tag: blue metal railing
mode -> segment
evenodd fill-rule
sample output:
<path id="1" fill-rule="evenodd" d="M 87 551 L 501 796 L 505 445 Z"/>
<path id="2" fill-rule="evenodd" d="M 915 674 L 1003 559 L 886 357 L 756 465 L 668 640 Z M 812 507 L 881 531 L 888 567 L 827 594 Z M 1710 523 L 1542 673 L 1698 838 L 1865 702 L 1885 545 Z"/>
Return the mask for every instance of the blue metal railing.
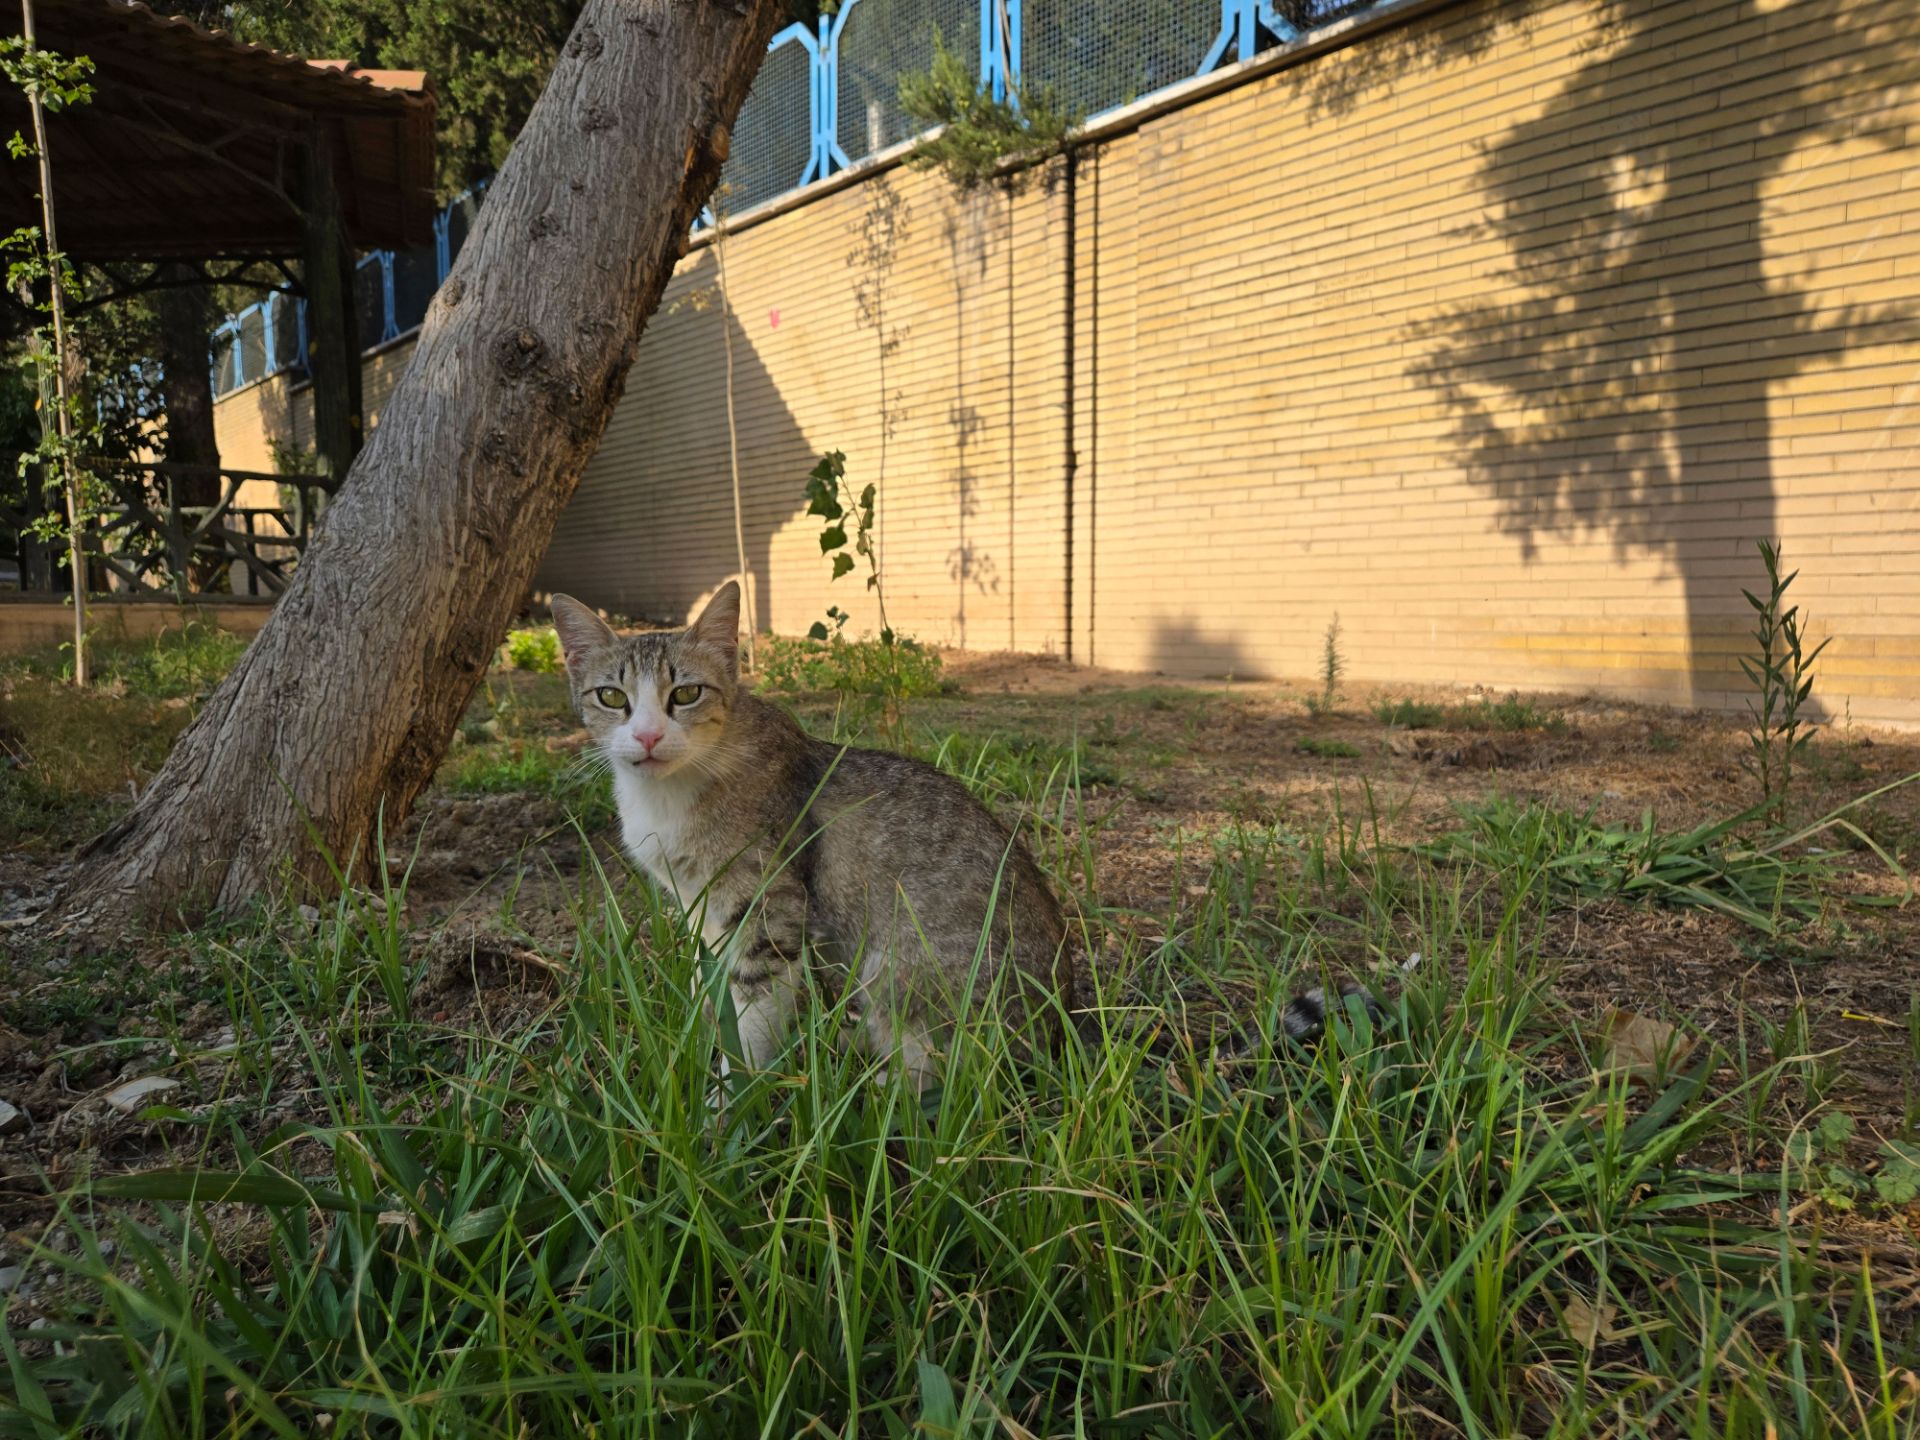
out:
<path id="1" fill-rule="evenodd" d="M 448 204 L 435 218 L 433 241 L 407 251 L 379 250 L 360 256 L 355 264 L 352 302 L 358 313 L 361 340 L 368 349 L 389 343 L 419 325 L 434 294 L 446 278 L 468 232 L 487 182 L 483 180 Z M 228 317 L 210 336 L 210 361 L 215 395 L 221 395 L 281 372 L 305 367 L 308 347 L 306 304 L 286 290 L 276 290 L 264 299 Z"/>
<path id="2" fill-rule="evenodd" d="M 724 175 L 727 208 L 737 214 L 848 168 L 873 153 L 912 136 L 911 123 L 898 108 L 898 77 L 930 64 L 935 33 L 976 51 L 979 82 L 997 98 L 1016 100 L 1023 83 L 1046 85 L 1089 121 L 1170 86 L 1370 6 L 1375 0 L 847 0 L 814 25 L 795 23 L 778 32 L 738 118 Z M 434 291 L 450 271 L 487 183 L 483 180 L 440 212 L 431 244 L 408 251 L 377 251 L 359 259 L 355 275 L 362 339 L 370 347 L 395 340 L 419 324 Z M 307 343 L 304 303 L 278 293 L 226 320 L 213 334 L 211 358 L 216 395 L 305 363 Z"/>

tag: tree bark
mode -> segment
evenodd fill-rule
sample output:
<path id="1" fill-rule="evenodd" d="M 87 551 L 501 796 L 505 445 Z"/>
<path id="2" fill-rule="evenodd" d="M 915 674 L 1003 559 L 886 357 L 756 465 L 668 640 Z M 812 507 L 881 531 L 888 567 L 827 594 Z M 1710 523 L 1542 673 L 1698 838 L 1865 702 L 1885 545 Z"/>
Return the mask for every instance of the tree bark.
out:
<path id="1" fill-rule="evenodd" d="M 432 774 L 513 613 L 619 397 L 646 319 L 653 313 L 726 153 L 729 130 L 783 10 L 782 0 L 588 0 L 535 110 L 491 189 L 475 230 L 429 311 L 411 364 L 269 621 L 126 818 L 85 847 L 61 900 L 67 925 L 101 934 L 130 921 L 189 923 L 212 910 L 236 908 L 274 886 L 285 870 L 314 891 L 327 886 L 327 855 L 362 861 L 377 818 L 395 825 Z"/>

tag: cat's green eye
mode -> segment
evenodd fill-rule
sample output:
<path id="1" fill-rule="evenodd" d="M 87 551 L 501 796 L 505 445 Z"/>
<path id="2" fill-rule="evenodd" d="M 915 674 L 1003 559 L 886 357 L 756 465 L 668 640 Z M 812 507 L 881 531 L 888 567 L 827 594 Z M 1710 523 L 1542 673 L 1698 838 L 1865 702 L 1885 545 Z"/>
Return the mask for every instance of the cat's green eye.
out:
<path id="1" fill-rule="evenodd" d="M 688 706 L 697 702 L 704 687 L 697 684 L 689 684 L 676 687 L 670 692 L 669 701 L 675 706 Z"/>
<path id="2" fill-rule="evenodd" d="M 628 699 L 624 692 L 615 687 L 607 686 L 598 688 L 592 693 L 599 704 L 611 710 L 624 710 L 628 704 Z"/>

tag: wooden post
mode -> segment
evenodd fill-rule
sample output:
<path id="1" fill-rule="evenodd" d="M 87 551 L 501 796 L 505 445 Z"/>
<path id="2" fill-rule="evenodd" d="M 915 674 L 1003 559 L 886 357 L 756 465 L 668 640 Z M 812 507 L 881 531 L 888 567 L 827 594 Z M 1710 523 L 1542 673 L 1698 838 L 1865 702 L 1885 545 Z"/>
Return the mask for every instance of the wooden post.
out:
<path id="1" fill-rule="evenodd" d="M 333 147 L 324 122 L 316 122 L 309 128 L 304 195 L 303 283 L 308 307 L 308 366 L 313 388 L 316 446 L 324 472 L 343 480 L 362 443 L 362 395 L 357 316 L 353 287 L 353 258 L 346 241 L 332 163 Z"/>

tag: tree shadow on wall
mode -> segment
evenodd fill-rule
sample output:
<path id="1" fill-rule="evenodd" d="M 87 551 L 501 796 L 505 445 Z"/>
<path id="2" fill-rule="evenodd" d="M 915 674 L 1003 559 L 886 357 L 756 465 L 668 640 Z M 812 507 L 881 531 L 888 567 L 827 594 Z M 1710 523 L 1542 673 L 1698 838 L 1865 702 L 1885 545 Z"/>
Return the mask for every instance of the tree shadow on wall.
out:
<path id="1" fill-rule="evenodd" d="M 720 304 L 717 257 L 708 246 L 678 275 L 666 301 L 649 323 L 624 398 L 583 483 L 564 511 L 536 581 L 537 588 L 565 590 L 611 612 L 660 623 L 679 624 L 723 582 L 741 571 L 734 527 L 725 381 L 730 346 L 740 482 L 740 524 L 758 627 L 765 630 L 779 600 L 771 557 L 773 538 L 804 510 L 806 475 L 818 458 L 747 332 L 746 323 L 772 323 L 769 315 L 744 316 Z"/>
<path id="2" fill-rule="evenodd" d="M 1188 616 L 1163 616 L 1154 621 L 1151 635 L 1144 650 L 1145 667 L 1151 671 L 1184 678 L 1215 679 L 1242 679 L 1263 677 L 1267 671 L 1249 653 L 1236 635 L 1208 632 L 1198 619 Z"/>
<path id="3" fill-rule="evenodd" d="M 741 494 L 741 529 L 759 626 L 803 630 L 833 602 L 858 611 L 865 592 L 853 577 L 834 585 L 813 541 L 823 521 L 804 520 L 805 536 L 775 540 L 804 517 L 806 478 L 819 457 L 760 350 L 774 320 L 761 309 L 742 309 L 743 275 L 735 268 L 733 306 L 720 304 L 717 256 L 709 245 L 687 262 L 648 328 L 619 413 L 590 472 L 562 518 L 538 581 L 618 613 L 676 624 L 740 568 L 734 538 L 724 375 L 731 346 Z M 855 336 L 849 369 L 833 378 L 839 401 L 861 417 L 858 435 L 824 442 L 845 449 L 851 494 L 875 483 L 881 561 L 891 577 L 909 560 L 942 567 L 952 588 L 951 634 L 966 644 L 969 598 L 999 590 L 998 564 L 977 533 L 986 481 L 976 458 L 986 428 L 976 352 L 998 340 L 977 317 L 1004 212 L 964 213 L 944 231 L 957 268 L 952 280 L 953 366 L 950 392 L 910 395 L 897 373 L 914 331 L 895 273 L 914 220 L 906 200 L 884 176 L 866 186 L 866 210 L 843 262 Z M 919 407 L 922 432 L 936 415 L 945 426 L 938 443 L 951 462 L 934 485 L 924 473 L 903 472 L 894 451 Z M 902 561 L 887 559 L 892 543 L 902 544 Z M 915 531 L 938 526 L 938 542 Z M 792 361 L 777 362 L 792 381 Z M 819 323 L 839 323 L 835 310 Z"/>
<path id="4" fill-rule="evenodd" d="M 986 399 L 983 381 L 972 375 L 969 357 L 990 352 L 994 339 L 969 303 L 973 296 L 986 296 L 995 253 L 1011 254 L 1006 229 L 1011 217 L 1011 203 L 1001 190 L 985 186 L 957 196 L 942 221 L 942 236 L 947 252 L 954 335 L 952 387 L 945 418 L 954 448 L 954 461 L 946 479 L 951 487 L 955 526 L 953 542 L 944 559 L 954 599 L 950 618 L 955 642 L 963 648 L 969 644 L 969 598 L 1001 592 L 999 564 L 980 539 L 985 477 L 977 467 L 975 452 L 988 423 L 977 401 Z M 1008 389 L 1013 385 L 1012 347 L 1007 337 Z M 1005 503 L 1012 508 L 1015 499 L 1010 488 Z M 1009 393 L 1007 414 L 1016 413 Z"/>
<path id="5" fill-rule="evenodd" d="M 1759 577 L 1753 542 L 1778 533 L 1772 388 L 1810 369 L 1838 364 L 1850 350 L 1908 342 L 1920 331 L 1911 303 L 1821 308 L 1799 278 L 1767 262 L 1765 196 L 1805 142 L 1851 138 L 1891 150 L 1907 147 L 1890 87 L 1920 79 L 1920 17 L 1906 0 L 1870 5 L 1804 0 L 1785 7 L 1749 3 L 1727 7 L 1715 39 L 1766 59 L 1764 67 L 1743 65 L 1713 89 L 1661 83 L 1675 40 L 1659 31 L 1686 7 L 1621 5 L 1609 45 L 1583 64 L 1538 116 L 1514 127 L 1486 152 L 1479 176 L 1488 214 L 1470 233 L 1502 242 L 1506 262 L 1488 291 L 1519 298 L 1467 301 L 1421 329 L 1431 347 L 1410 373 L 1440 395 L 1453 420 L 1453 443 L 1472 481 L 1497 498 L 1497 523 L 1531 559 L 1543 537 L 1606 534 L 1617 552 L 1663 556 L 1683 582 L 1692 694 L 1726 686 L 1746 614 L 1739 588 Z"/>

